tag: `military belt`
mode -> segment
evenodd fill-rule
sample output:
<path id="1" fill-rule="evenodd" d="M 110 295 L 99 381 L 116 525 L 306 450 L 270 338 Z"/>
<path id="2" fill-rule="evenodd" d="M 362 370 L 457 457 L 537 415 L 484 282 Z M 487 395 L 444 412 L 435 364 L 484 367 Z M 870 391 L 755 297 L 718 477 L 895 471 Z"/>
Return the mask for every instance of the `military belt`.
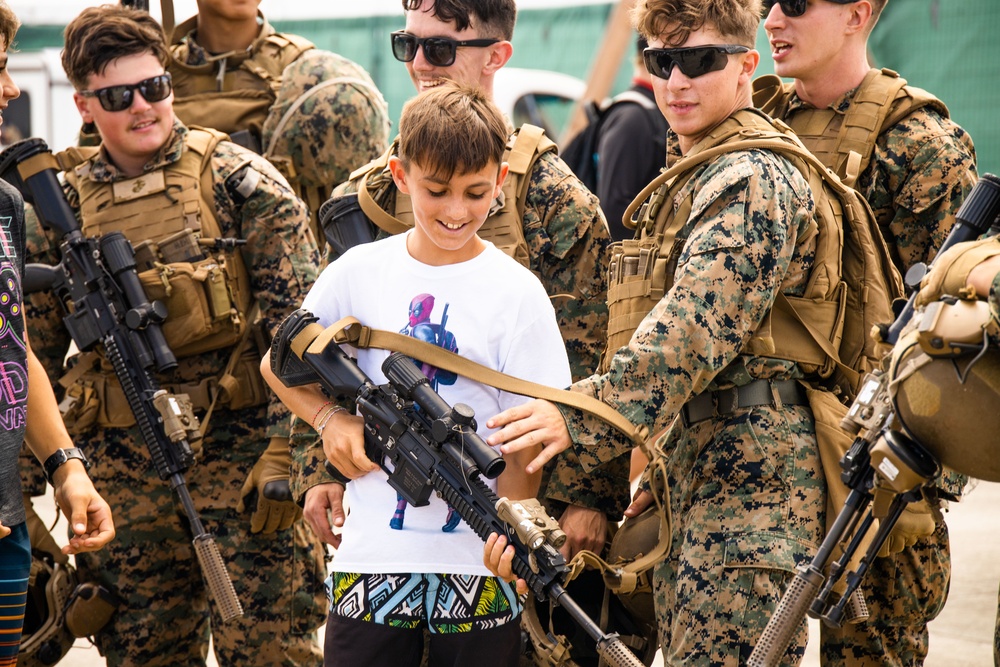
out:
<path id="1" fill-rule="evenodd" d="M 722 417 L 730 415 L 741 409 L 760 406 L 774 406 L 778 404 L 803 406 L 809 404 L 805 390 L 797 380 L 772 381 L 764 379 L 758 379 L 746 385 L 696 395 L 683 406 L 680 413 L 683 425 L 689 426 L 713 417 Z"/>

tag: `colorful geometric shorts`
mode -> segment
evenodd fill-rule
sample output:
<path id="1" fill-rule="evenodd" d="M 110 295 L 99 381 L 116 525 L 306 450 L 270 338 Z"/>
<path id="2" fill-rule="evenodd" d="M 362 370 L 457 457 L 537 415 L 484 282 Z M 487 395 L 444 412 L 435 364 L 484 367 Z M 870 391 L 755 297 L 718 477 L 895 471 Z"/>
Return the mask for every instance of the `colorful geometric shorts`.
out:
<path id="1" fill-rule="evenodd" d="M 330 612 L 343 617 L 367 621 L 388 626 L 411 629 L 426 626 L 433 633 L 450 634 L 495 628 L 518 618 L 522 608 L 513 586 L 493 576 L 412 573 L 394 574 L 362 574 L 333 572 L 326 581 L 328 596 L 331 601 Z"/>

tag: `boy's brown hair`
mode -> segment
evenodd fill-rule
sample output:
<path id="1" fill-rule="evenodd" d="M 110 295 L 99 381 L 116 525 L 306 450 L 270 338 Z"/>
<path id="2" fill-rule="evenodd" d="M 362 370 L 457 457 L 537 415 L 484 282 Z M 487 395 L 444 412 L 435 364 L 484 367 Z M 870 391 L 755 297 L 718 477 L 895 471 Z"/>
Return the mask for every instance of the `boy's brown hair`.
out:
<path id="1" fill-rule="evenodd" d="M 762 10 L 761 0 L 639 0 L 632 11 L 632 19 L 639 33 L 649 39 L 661 38 L 669 47 L 680 47 L 691 34 L 707 25 L 735 43 L 752 48 L 754 47 Z"/>
<path id="2" fill-rule="evenodd" d="M 399 140 L 398 155 L 405 170 L 415 164 L 441 178 L 448 179 L 455 174 L 465 174 L 478 171 L 490 164 L 501 165 L 509 133 L 507 123 L 502 113 L 480 88 L 449 83 L 426 91 L 411 99 L 404 105 L 399 123 Z"/>
<path id="3" fill-rule="evenodd" d="M 0 38 L 3 42 L 3 48 L 8 51 L 12 50 L 14 39 L 21 22 L 4 0 L 0 0 Z"/>
<path id="4" fill-rule="evenodd" d="M 433 16 L 444 22 L 453 22 L 457 30 L 462 31 L 471 26 L 474 17 L 480 38 L 497 38 L 509 41 L 512 39 L 516 16 L 516 7 L 515 0 L 402 0 L 403 11 L 421 11 L 422 5 L 433 3 Z"/>
<path id="5" fill-rule="evenodd" d="M 117 5 L 103 5 L 85 9 L 68 24 L 64 32 L 64 47 L 61 57 L 63 67 L 70 81 L 77 90 L 85 89 L 92 74 L 101 74 L 111 62 L 122 57 L 152 53 L 166 69 L 170 57 L 162 27 L 146 12 Z"/>

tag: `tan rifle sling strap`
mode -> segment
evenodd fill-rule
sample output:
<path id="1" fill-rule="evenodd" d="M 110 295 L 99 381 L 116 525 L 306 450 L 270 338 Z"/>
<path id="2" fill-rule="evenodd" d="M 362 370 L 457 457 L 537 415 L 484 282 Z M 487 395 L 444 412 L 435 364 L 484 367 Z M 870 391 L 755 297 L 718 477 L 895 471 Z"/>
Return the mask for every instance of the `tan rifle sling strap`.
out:
<path id="1" fill-rule="evenodd" d="M 601 419 L 629 437 L 635 446 L 642 446 L 648 434 L 648 427 L 634 425 L 610 406 L 592 397 L 566 390 L 549 387 L 510 376 L 459 356 L 438 346 L 401 334 L 367 327 L 354 317 L 345 317 L 329 327 L 309 344 L 323 350 L 329 343 L 346 344 L 362 349 L 372 348 L 399 352 L 440 369 L 453 372 L 501 390 L 526 396 L 548 400 L 576 408 Z M 296 354 L 301 354 L 305 350 L 295 350 Z"/>

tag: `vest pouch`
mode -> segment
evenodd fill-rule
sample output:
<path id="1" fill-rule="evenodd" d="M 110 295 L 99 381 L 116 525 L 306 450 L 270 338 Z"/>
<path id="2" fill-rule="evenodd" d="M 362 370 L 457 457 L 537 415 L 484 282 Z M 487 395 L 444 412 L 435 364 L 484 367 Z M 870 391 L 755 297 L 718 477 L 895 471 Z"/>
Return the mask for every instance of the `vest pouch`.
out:
<path id="1" fill-rule="evenodd" d="M 66 396 L 60 406 L 61 411 L 66 404 L 67 408 L 62 414 L 68 431 L 75 436 L 95 427 L 102 428 L 129 428 L 135 425 L 135 419 L 123 389 L 112 371 L 103 372 L 92 370 L 84 373 L 66 389 Z M 70 397 L 77 397 L 73 404 L 69 403 Z"/>
<path id="2" fill-rule="evenodd" d="M 232 410 L 237 410 L 264 404 L 269 400 L 268 388 L 260 372 L 260 354 L 255 350 L 251 350 L 242 355 L 235 365 L 231 373 L 224 374 L 218 382 L 219 395 L 218 400 L 219 405 Z"/>
<path id="3" fill-rule="evenodd" d="M 91 429 L 96 425 L 100 403 L 96 389 L 91 381 L 78 380 L 67 388 L 63 399 L 58 406 L 68 432 L 72 435 L 78 435 Z"/>
<path id="4" fill-rule="evenodd" d="M 802 370 L 808 374 L 816 374 L 824 378 L 829 377 L 837 366 L 810 336 L 804 334 L 801 324 L 789 313 L 776 306 L 770 312 L 772 339 L 780 346 L 780 352 L 775 352 L 776 357 L 793 361 L 801 365 Z M 788 302 L 803 322 L 808 324 L 818 335 L 830 341 L 834 349 L 840 349 L 846 314 L 846 285 L 841 282 L 830 300 L 785 296 Z M 850 364 L 852 360 L 842 360 L 846 364 Z"/>
<path id="5" fill-rule="evenodd" d="M 138 274 L 150 301 L 159 300 L 166 306 L 168 315 L 161 327 L 168 344 L 177 357 L 181 358 L 233 345 L 239 340 L 245 323 L 235 303 L 229 283 L 225 264 L 214 258 L 208 258 L 196 263 L 180 262 L 164 265 Z"/>
<path id="6" fill-rule="evenodd" d="M 602 363 L 608 363 L 618 349 L 628 344 L 639 324 L 663 296 L 667 280 L 667 259 L 659 254 L 659 244 L 653 237 L 640 240 L 632 239 L 613 244 L 608 279 L 608 298 L 609 318 L 607 347 Z"/>

